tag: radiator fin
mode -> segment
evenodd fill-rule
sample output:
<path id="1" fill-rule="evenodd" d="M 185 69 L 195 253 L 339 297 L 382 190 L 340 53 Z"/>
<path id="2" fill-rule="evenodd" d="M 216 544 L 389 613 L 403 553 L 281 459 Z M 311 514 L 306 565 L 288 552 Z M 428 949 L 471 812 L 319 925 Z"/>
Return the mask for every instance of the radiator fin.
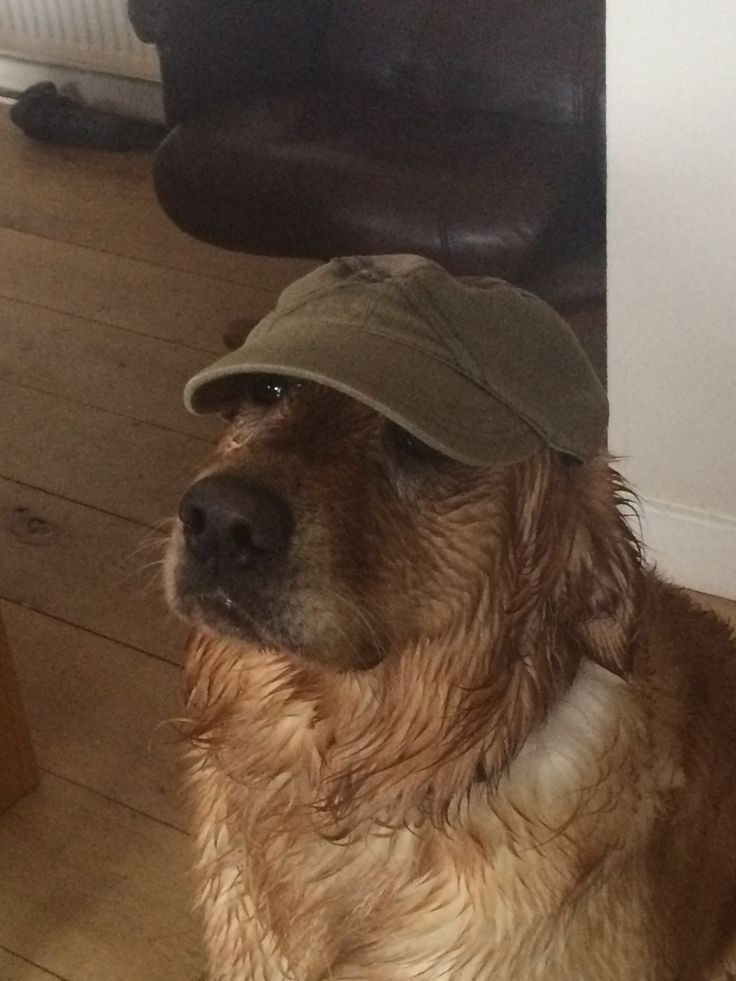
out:
<path id="1" fill-rule="evenodd" d="M 0 0 L 0 53 L 39 62 L 86 69 L 135 78 L 158 79 L 158 64 L 154 49 L 137 39 L 128 21 L 126 0 Z"/>

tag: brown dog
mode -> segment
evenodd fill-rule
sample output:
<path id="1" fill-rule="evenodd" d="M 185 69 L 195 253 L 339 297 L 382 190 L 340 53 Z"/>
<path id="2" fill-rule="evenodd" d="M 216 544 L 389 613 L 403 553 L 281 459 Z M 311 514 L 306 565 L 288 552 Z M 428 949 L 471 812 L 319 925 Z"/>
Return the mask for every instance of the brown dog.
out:
<path id="1" fill-rule="evenodd" d="M 471 465 L 443 455 L 360 402 L 313 382 L 250 374 L 227 391 L 239 405 L 210 469 L 185 495 L 167 559 L 169 600 L 196 627 L 187 657 L 192 768 L 201 893 L 213 980 L 240 981 L 727 981 L 729 948 L 736 932 L 736 644 L 727 627 L 647 569 L 621 511 L 630 505 L 623 483 L 601 455 L 581 463 L 547 446 L 503 466 Z"/>

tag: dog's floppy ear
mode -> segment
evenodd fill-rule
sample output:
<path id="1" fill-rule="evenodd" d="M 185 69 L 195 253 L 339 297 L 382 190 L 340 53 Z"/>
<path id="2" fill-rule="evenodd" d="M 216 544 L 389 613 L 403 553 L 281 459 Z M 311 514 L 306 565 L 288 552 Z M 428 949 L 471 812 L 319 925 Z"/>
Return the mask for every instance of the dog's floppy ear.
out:
<path id="1" fill-rule="evenodd" d="M 631 668 L 634 635 L 642 592 L 643 575 L 640 543 L 624 518 L 624 510 L 634 511 L 632 496 L 620 475 L 600 460 L 584 467 L 575 482 L 577 501 L 576 516 L 571 528 L 570 555 L 558 598 L 559 612 L 584 656 L 618 675 L 625 675 Z"/>

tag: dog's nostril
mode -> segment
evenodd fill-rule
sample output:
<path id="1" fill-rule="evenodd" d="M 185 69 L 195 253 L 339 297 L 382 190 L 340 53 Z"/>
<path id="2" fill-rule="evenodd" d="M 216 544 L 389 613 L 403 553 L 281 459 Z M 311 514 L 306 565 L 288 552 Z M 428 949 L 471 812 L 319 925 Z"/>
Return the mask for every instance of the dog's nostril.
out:
<path id="1" fill-rule="evenodd" d="M 252 529 L 246 523 L 240 522 L 234 524 L 230 530 L 230 538 L 237 551 L 241 553 L 247 553 L 258 550 L 253 541 L 253 536 Z"/>
<path id="2" fill-rule="evenodd" d="M 210 475 L 191 486 L 181 501 L 179 511 L 186 545 L 191 556 L 215 571 L 221 572 L 228 567 L 243 569 L 268 556 L 274 557 L 286 552 L 293 530 L 293 516 L 286 502 L 269 488 L 232 473 Z"/>
<path id="3" fill-rule="evenodd" d="M 182 522 L 187 530 L 195 533 L 203 531 L 206 525 L 206 515 L 203 508 L 195 506 L 191 506 L 180 514 Z"/>

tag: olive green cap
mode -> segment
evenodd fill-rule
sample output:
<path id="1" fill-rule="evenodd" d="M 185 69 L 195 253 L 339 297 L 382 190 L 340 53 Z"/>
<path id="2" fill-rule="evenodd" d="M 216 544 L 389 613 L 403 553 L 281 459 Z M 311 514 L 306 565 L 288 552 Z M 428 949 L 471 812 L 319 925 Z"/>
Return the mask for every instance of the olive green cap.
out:
<path id="1" fill-rule="evenodd" d="M 192 413 L 217 412 L 232 403 L 236 378 L 253 373 L 271 373 L 319 382 L 365 403 L 449 457 L 477 466 L 517 462 L 545 444 L 585 462 L 603 447 L 608 411 L 605 391 L 568 325 L 541 299 L 499 280 L 457 280 L 435 263 L 414 255 L 336 258 L 290 285 L 279 297 L 275 309 L 254 327 L 241 347 L 219 359 L 188 382 L 183 397 Z"/>

